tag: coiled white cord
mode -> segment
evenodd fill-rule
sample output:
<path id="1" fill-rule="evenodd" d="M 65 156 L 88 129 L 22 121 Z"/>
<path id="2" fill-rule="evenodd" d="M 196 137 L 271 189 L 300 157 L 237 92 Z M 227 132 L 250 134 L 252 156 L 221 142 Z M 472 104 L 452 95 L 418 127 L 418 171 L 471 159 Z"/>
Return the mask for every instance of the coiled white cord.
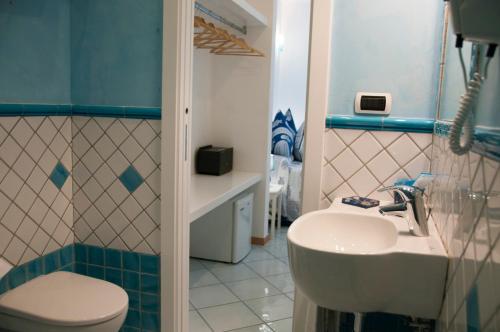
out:
<path id="1" fill-rule="evenodd" d="M 474 135 L 474 110 L 481 87 L 484 80 L 480 73 L 476 72 L 467 84 L 465 67 L 460 49 L 460 58 L 465 81 L 466 83 L 466 92 L 461 96 L 459 109 L 451 126 L 449 137 L 449 144 L 451 151 L 458 155 L 462 155 L 468 152 L 472 147 Z"/>

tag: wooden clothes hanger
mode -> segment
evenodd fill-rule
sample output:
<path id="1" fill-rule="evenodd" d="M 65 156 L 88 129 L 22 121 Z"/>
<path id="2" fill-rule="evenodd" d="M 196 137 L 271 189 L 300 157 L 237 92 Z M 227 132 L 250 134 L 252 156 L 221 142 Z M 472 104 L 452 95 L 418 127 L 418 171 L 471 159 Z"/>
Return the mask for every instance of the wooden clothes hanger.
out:
<path id="1" fill-rule="evenodd" d="M 243 38 L 239 38 L 234 35 L 232 35 L 226 30 L 216 27 L 213 23 L 209 23 L 199 16 L 194 16 L 194 27 L 199 30 L 195 30 L 193 43 L 197 48 L 210 49 L 212 54 L 221 55 L 254 56 L 264 57 L 264 53 L 249 46 Z"/>

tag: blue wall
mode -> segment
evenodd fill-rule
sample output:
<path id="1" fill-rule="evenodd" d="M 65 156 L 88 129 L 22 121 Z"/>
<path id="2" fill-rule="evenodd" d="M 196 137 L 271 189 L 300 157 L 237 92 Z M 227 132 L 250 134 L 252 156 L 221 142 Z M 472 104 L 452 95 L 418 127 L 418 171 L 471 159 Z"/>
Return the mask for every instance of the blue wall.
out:
<path id="1" fill-rule="evenodd" d="M 74 104 L 113 105 L 142 106 L 158 107 L 161 103 L 162 0 L 73 0 L 71 8 L 71 50 L 72 58 L 71 67 L 72 77 L 71 81 L 72 100 Z"/>
<path id="2" fill-rule="evenodd" d="M 334 6 L 333 21 L 331 74 L 329 114 L 353 114 L 354 99 L 357 91 L 376 92 L 391 92 L 393 99 L 392 117 L 434 118 L 436 106 L 443 14 L 443 2 L 434 0 L 414 0 L 408 1 L 386 0 L 351 0 L 349 1 L 336 1 Z"/>
<path id="3" fill-rule="evenodd" d="M 70 104 L 70 9 L 69 0 L 52 0 L 48 1 L 32 0 L 0 0 L 0 103 L 31 103 Z"/>
<path id="4" fill-rule="evenodd" d="M 126 106 L 159 107 L 161 102 L 162 0 L 49 0 L 0 0 L 0 103 L 17 103 L 103 105 Z"/>

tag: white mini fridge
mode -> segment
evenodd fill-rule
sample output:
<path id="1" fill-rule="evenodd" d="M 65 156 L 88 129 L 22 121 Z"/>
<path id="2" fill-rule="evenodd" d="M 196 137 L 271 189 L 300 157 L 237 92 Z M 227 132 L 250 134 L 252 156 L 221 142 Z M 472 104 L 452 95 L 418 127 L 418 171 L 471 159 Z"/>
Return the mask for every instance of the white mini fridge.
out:
<path id="1" fill-rule="evenodd" d="M 243 259 L 251 250 L 251 240 L 253 209 L 253 193 L 249 193 L 230 200 L 199 218 L 192 223 L 190 227 L 190 257 L 199 258 L 224 262 L 237 263 Z"/>

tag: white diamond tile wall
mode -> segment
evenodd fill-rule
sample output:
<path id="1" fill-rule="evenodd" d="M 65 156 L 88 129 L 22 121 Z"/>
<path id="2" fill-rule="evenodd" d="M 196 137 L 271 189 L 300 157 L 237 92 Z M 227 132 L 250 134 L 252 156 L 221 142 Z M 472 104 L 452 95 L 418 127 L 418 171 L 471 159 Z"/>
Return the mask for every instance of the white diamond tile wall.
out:
<path id="1" fill-rule="evenodd" d="M 467 325 L 472 326 L 477 322 L 476 331 L 500 331 L 500 236 L 500 184 L 499 163 L 472 152 L 459 157 L 449 151 L 447 138 L 435 135 L 431 171 L 438 176 L 432 186 L 429 201 L 433 218 L 450 257 L 445 299 L 438 324 L 438 331 L 467 331 Z M 478 313 L 478 317 L 473 317 L 475 309 Z"/>
<path id="2" fill-rule="evenodd" d="M 75 241 L 98 246 L 148 253 L 160 254 L 160 120 L 155 120 L 79 117 L 73 117 L 73 161 L 74 185 L 73 189 L 74 203 Z"/>
<path id="3" fill-rule="evenodd" d="M 413 178 L 423 171 L 429 171 L 432 143 L 432 134 L 373 131 L 342 129 L 326 129 L 323 162 L 321 188 L 321 208 L 327 208 L 335 198 L 354 195 L 367 196 L 389 201 L 391 198 L 388 193 L 378 193 L 376 190 L 384 186 L 391 185 L 399 178 Z"/>
<path id="4" fill-rule="evenodd" d="M 71 129 L 71 117 L 56 117 L 0 117 L 0 256 L 14 265 L 19 265 L 37 257 L 48 253 L 73 242 L 72 176 Z"/>

